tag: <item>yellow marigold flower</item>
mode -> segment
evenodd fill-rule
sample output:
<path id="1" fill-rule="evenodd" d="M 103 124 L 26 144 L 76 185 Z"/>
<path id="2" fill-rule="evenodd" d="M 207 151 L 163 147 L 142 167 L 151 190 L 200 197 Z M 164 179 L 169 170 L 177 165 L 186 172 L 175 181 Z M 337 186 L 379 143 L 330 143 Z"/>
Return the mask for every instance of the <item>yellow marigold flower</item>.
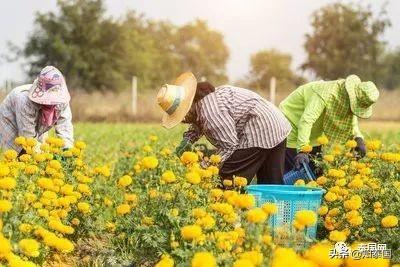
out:
<path id="1" fill-rule="evenodd" d="M 336 193 L 328 192 L 327 192 L 324 197 L 325 200 L 329 202 L 333 202 L 333 201 L 337 200 L 338 197 Z"/>
<path id="2" fill-rule="evenodd" d="M 366 146 L 368 150 L 374 151 L 380 149 L 381 145 L 381 141 L 379 140 L 369 140 L 367 141 L 366 142 Z"/>
<path id="3" fill-rule="evenodd" d="M 308 153 L 310 153 L 312 151 L 313 147 L 310 145 L 306 145 L 302 147 L 301 148 L 301 152 Z"/>
<path id="4" fill-rule="evenodd" d="M 211 171 L 213 175 L 218 175 L 219 174 L 219 170 L 218 167 L 214 166 L 210 166 L 206 169 L 210 171 Z"/>
<path id="5" fill-rule="evenodd" d="M 253 262 L 247 259 L 240 259 L 236 260 L 233 264 L 233 267 L 252 267 L 256 266 L 252 263 Z"/>
<path id="6" fill-rule="evenodd" d="M 122 215 L 124 215 L 130 212 L 131 210 L 131 208 L 129 204 L 122 204 L 120 205 L 116 208 L 117 214 Z"/>
<path id="7" fill-rule="evenodd" d="M 305 185 L 305 181 L 303 179 L 299 179 L 293 184 L 296 186 L 304 186 Z"/>
<path id="8" fill-rule="evenodd" d="M 36 240 L 32 239 L 23 239 L 18 242 L 19 247 L 24 254 L 29 257 L 38 257 L 40 253 L 39 250 L 40 246 L 38 242 Z"/>
<path id="9" fill-rule="evenodd" d="M 328 207 L 326 206 L 321 206 L 318 210 L 318 214 L 322 216 L 328 213 Z"/>
<path id="10" fill-rule="evenodd" d="M 201 182 L 201 178 L 199 174 L 196 172 L 188 172 L 186 175 L 186 180 L 190 183 L 195 185 L 200 183 Z"/>
<path id="11" fill-rule="evenodd" d="M 0 189 L 5 190 L 10 190 L 16 187 L 16 180 L 14 178 L 6 177 L 5 178 L 1 178 L 0 181 Z"/>
<path id="12" fill-rule="evenodd" d="M 328 155 L 324 155 L 323 158 L 326 162 L 333 162 L 335 159 L 334 155 L 326 154 Z"/>
<path id="13" fill-rule="evenodd" d="M 174 267 L 174 262 L 172 258 L 166 255 L 163 255 L 161 259 L 155 266 L 156 267 Z"/>
<path id="14" fill-rule="evenodd" d="M 338 242 L 342 242 L 346 241 L 347 237 L 346 233 L 343 231 L 334 230 L 329 233 L 329 238 L 331 241 Z"/>
<path id="15" fill-rule="evenodd" d="M 10 253 L 11 251 L 11 245 L 9 240 L 5 238 L 4 238 L 2 234 L 0 234 L 0 257 L 1 259 L 2 255 L 6 255 Z"/>
<path id="16" fill-rule="evenodd" d="M 49 228 L 53 230 L 55 230 L 61 233 L 66 234 L 73 234 L 74 232 L 74 228 L 70 227 L 72 226 L 65 225 L 60 221 L 56 219 L 50 219 L 48 223 Z"/>
<path id="17" fill-rule="evenodd" d="M 151 146 L 147 145 L 143 146 L 142 150 L 145 152 L 152 152 L 153 150 Z"/>
<path id="18" fill-rule="evenodd" d="M 15 150 L 11 149 L 9 149 L 4 152 L 4 156 L 7 160 L 12 161 L 10 160 L 15 160 L 17 158 L 18 154 Z"/>
<path id="19" fill-rule="evenodd" d="M 86 214 L 91 212 L 91 207 L 89 203 L 83 202 L 79 202 L 77 205 L 78 210 L 83 213 Z"/>
<path id="20" fill-rule="evenodd" d="M 31 232 L 33 228 L 32 225 L 25 223 L 21 223 L 23 224 L 20 224 L 18 228 L 19 230 L 20 231 L 24 233 L 29 233 Z"/>
<path id="21" fill-rule="evenodd" d="M 195 218 L 201 218 L 207 215 L 207 212 L 202 208 L 194 208 L 192 211 L 192 216 Z"/>
<path id="22" fill-rule="evenodd" d="M 155 169 L 158 165 L 158 159 L 154 157 L 150 156 L 146 157 L 144 157 L 141 161 L 141 165 L 146 169 Z"/>
<path id="23" fill-rule="evenodd" d="M 368 266 L 375 267 L 389 267 L 390 265 L 390 260 L 385 258 L 379 257 L 347 257 L 345 260 L 345 266 L 348 267 L 364 267 Z M 369 245 L 366 243 L 355 242 L 351 247 L 352 251 L 361 251 L 361 246 L 365 247 Z M 395 265 L 392 265 L 392 267 L 395 267 Z"/>
<path id="24" fill-rule="evenodd" d="M 345 145 L 346 147 L 351 149 L 356 147 L 357 146 L 357 142 L 354 140 L 348 140 Z"/>
<path id="25" fill-rule="evenodd" d="M 22 136 L 20 136 L 16 138 L 14 142 L 17 146 L 18 145 L 22 146 L 26 145 L 26 138 Z"/>
<path id="26" fill-rule="evenodd" d="M 176 181 L 176 177 L 174 173 L 170 170 L 168 170 L 164 172 L 161 177 L 161 180 L 165 182 L 166 183 L 172 183 Z"/>
<path id="27" fill-rule="evenodd" d="M 0 164 L 0 177 L 2 177 L 6 176 L 10 174 L 10 169 L 7 165 L 3 164 Z"/>
<path id="28" fill-rule="evenodd" d="M 245 259 L 249 260 L 256 266 L 261 266 L 261 265 L 263 262 L 263 255 L 261 252 L 253 250 L 254 251 L 247 251 L 242 253 L 239 257 L 241 259 Z"/>
<path id="29" fill-rule="evenodd" d="M 347 184 L 347 180 L 344 178 L 340 178 L 342 179 L 339 179 L 335 181 L 335 185 L 340 186 L 338 187 L 342 187 L 346 185 Z"/>
<path id="30" fill-rule="evenodd" d="M 248 209 L 254 206 L 255 204 L 255 198 L 253 195 L 247 194 L 243 194 L 235 196 L 233 201 L 235 206 L 238 208 L 243 209 Z"/>
<path id="31" fill-rule="evenodd" d="M 304 252 L 304 257 L 312 261 L 319 266 L 330 267 L 338 267 L 342 266 L 343 262 L 343 259 L 337 258 L 332 258 L 329 256 L 330 251 L 335 247 L 328 242 L 321 242 L 313 245 L 308 249 Z M 310 267 L 312 266 L 314 265 L 310 265 Z"/>
<path id="32" fill-rule="evenodd" d="M 120 178 L 119 178 L 118 182 L 118 186 L 121 187 L 125 187 L 129 186 L 132 182 L 132 177 L 128 175 L 125 175 Z"/>
<path id="33" fill-rule="evenodd" d="M 322 176 L 318 177 L 316 181 L 318 185 L 323 185 L 327 182 L 327 178 L 325 176 Z"/>
<path id="34" fill-rule="evenodd" d="M 245 177 L 241 177 L 237 176 L 235 178 L 234 176 L 233 182 L 235 186 L 242 187 L 247 185 L 247 179 Z"/>
<path id="35" fill-rule="evenodd" d="M 249 222 L 254 223 L 261 223 L 265 221 L 267 217 L 267 214 L 260 208 L 255 208 L 250 210 L 249 210 L 246 215 L 246 218 Z"/>
<path id="36" fill-rule="evenodd" d="M 364 183 L 361 179 L 357 178 L 353 179 L 348 185 L 348 187 L 353 189 L 356 188 L 361 188 L 364 184 Z"/>
<path id="37" fill-rule="evenodd" d="M 175 217 L 179 215 L 179 210 L 180 209 L 174 208 L 170 210 L 170 214 Z"/>
<path id="38" fill-rule="evenodd" d="M 191 267 L 216 267 L 217 265 L 216 259 L 215 258 L 212 253 L 208 252 L 196 252 L 191 262 Z"/>
<path id="39" fill-rule="evenodd" d="M 30 138 L 26 138 L 26 142 L 25 145 L 30 147 L 34 147 L 37 143 L 37 140 L 35 138 L 29 137 Z"/>
<path id="40" fill-rule="evenodd" d="M 12 208 L 12 203 L 10 201 L 6 200 L 2 199 L 4 200 L 0 200 L 0 213 L 5 212 L 7 212 L 11 210 Z"/>
<path id="41" fill-rule="evenodd" d="M 311 210 L 299 210 L 301 211 L 297 211 L 295 215 L 295 220 L 299 223 L 307 227 L 309 227 L 313 225 L 317 222 L 317 216 L 315 212 Z"/>
<path id="42" fill-rule="evenodd" d="M 324 135 L 321 136 L 317 138 L 317 143 L 320 145 L 327 145 L 329 143 L 329 139 Z"/>
<path id="43" fill-rule="evenodd" d="M 223 191 L 220 189 L 211 189 L 210 192 L 212 198 L 218 199 L 222 197 L 223 195 Z"/>
<path id="44" fill-rule="evenodd" d="M 138 196 L 135 194 L 126 194 L 124 195 L 125 201 L 132 203 L 131 204 L 131 205 L 135 205 L 136 204 L 138 200 Z"/>
<path id="45" fill-rule="evenodd" d="M 82 150 L 86 148 L 86 143 L 83 141 L 76 141 L 74 146 L 79 149 Z"/>
<path id="46" fill-rule="evenodd" d="M 266 203 L 262 205 L 262 210 L 268 215 L 272 215 L 277 213 L 278 209 L 279 208 L 275 205 L 277 204 L 271 203 Z"/>
<path id="47" fill-rule="evenodd" d="M 228 179 L 224 179 L 226 180 L 223 180 L 223 185 L 227 187 L 229 187 L 233 185 L 233 181 Z"/>
<path id="48" fill-rule="evenodd" d="M 172 153 L 170 149 L 167 148 L 163 148 L 160 153 L 162 156 L 168 156 L 172 154 L 170 153 Z"/>
<path id="49" fill-rule="evenodd" d="M 198 162 L 199 158 L 197 154 L 193 152 L 187 151 L 183 153 L 180 159 L 183 164 L 187 165 L 192 164 Z"/>
<path id="50" fill-rule="evenodd" d="M 344 206 L 346 210 L 357 210 L 361 207 L 362 203 L 361 199 L 358 198 L 353 196 L 351 199 L 344 201 Z"/>
<path id="51" fill-rule="evenodd" d="M 390 228 L 395 227 L 397 226 L 399 221 L 397 217 L 393 215 L 389 215 L 382 218 L 381 223 L 381 225 L 385 228 Z"/>
<path id="52" fill-rule="evenodd" d="M 39 168 L 35 165 L 27 165 L 25 168 L 24 172 L 26 173 L 24 174 L 32 175 L 38 172 L 39 170 Z"/>
<path id="53" fill-rule="evenodd" d="M 219 164 L 221 161 L 221 156 L 219 155 L 211 155 L 210 158 L 211 163 L 215 164 Z"/>
<path id="54" fill-rule="evenodd" d="M 362 225 L 363 221 L 363 218 L 360 216 L 355 216 L 351 218 L 349 218 L 348 223 L 349 221 L 350 225 L 354 227 Z"/>
<path id="55" fill-rule="evenodd" d="M 182 227 L 180 232 L 183 239 L 189 241 L 195 240 L 201 237 L 202 235 L 202 230 L 200 226 L 196 225 L 188 225 L 183 227 Z"/>
<path id="56" fill-rule="evenodd" d="M 215 225 L 216 223 L 214 218 L 210 215 L 207 215 L 203 217 L 198 219 L 196 222 L 196 224 L 202 227 L 207 230 L 210 229 L 212 229 Z"/>
<path id="57" fill-rule="evenodd" d="M 154 224 L 154 219 L 152 217 L 144 216 L 141 221 L 142 224 L 148 226 L 150 226 Z"/>

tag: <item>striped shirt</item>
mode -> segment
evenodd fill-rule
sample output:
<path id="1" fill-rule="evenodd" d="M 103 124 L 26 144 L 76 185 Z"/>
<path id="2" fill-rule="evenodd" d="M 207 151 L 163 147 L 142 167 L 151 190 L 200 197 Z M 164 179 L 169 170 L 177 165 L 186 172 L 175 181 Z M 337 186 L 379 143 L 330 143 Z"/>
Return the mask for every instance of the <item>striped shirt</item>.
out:
<path id="1" fill-rule="evenodd" d="M 33 102 L 28 98 L 29 90 L 32 84 L 28 84 L 17 87 L 11 91 L 0 105 L 0 149 L 13 149 L 20 153 L 21 148 L 13 143 L 16 137 L 20 136 L 37 138 L 39 142 L 43 142 L 47 132 L 53 127 L 45 127 L 40 122 L 40 105 Z M 71 109 L 69 105 L 60 105 L 57 109 L 59 113 L 59 118 L 54 126 L 56 134 L 59 138 L 63 139 L 65 147 L 68 148 L 73 146 L 73 130 Z"/>
<path id="2" fill-rule="evenodd" d="M 184 133 L 184 137 L 194 144 L 203 134 L 218 150 L 218 154 L 222 156 L 222 162 L 229 158 L 235 150 L 256 147 L 268 149 L 275 147 L 283 141 L 289 134 L 291 130 L 290 124 L 278 108 L 254 92 L 246 89 L 226 85 L 216 88 L 215 92 L 209 94 L 195 104 L 196 122 L 190 125 L 189 129 Z"/>

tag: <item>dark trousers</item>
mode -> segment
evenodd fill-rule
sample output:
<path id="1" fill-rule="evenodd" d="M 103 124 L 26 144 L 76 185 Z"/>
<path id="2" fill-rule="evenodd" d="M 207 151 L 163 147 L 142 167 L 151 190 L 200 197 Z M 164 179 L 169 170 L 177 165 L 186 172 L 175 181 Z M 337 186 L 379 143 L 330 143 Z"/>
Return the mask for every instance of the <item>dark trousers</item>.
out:
<path id="1" fill-rule="evenodd" d="M 247 178 L 249 184 L 254 177 L 257 176 L 257 184 L 282 184 L 285 160 L 286 139 L 284 141 L 275 147 L 270 149 L 259 148 L 257 147 L 236 150 L 223 164 L 220 170 L 220 175 L 222 179 L 231 179 L 233 175 Z"/>
<path id="2" fill-rule="evenodd" d="M 294 159 L 298 153 L 297 154 L 297 150 L 293 148 L 286 148 L 285 163 L 285 169 L 284 173 L 286 173 L 294 169 L 295 168 Z M 313 157 L 320 157 L 321 155 L 321 146 L 316 146 L 318 147 L 313 147 L 313 149 L 309 154 Z M 317 173 L 316 167 L 313 161 L 311 159 L 310 161 L 310 168 L 314 171 L 312 172 Z"/>

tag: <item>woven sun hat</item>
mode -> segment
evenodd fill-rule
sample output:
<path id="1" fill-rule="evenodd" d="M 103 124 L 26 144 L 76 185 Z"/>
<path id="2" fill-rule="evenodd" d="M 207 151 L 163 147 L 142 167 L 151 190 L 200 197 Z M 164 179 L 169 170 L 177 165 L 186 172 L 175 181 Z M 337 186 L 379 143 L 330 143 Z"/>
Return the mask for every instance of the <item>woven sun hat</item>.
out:
<path id="1" fill-rule="evenodd" d="M 43 105 L 52 105 L 65 104 L 70 101 L 70 96 L 64 77 L 60 71 L 56 68 L 52 66 L 47 66 L 42 69 L 40 73 L 33 83 L 29 93 L 29 99 L 34 102 Z"/>
<path id="2" fill-rule="evenodd" d="M 196 91 L 197 81 L 192 72 L 187 72 L 182 74 L 171 84 L 167 84 L 163 85 L 159 91 L 157 96 L 157 100 L 158 104 L 164 112 L 162 119 L 162 124 L 164 127 L 169 129 L 174 127 L 180 123 L 184 118 L 189 111 L 191 107 Z"/>
<path id="3" fill-rule="evenodd" d="M 345 83 L 345 87 L 349 97 L 350 101 L 350 107 L 353 114 L 360 118 L 367 118 L 371 117 L 372 113 L 372 105 L 378 101 L 379 95 L 379 91 L 374 83 L 370 81 L 365 82 L 361 82 L 360 78 L 356 75 L 351 75 L 346 78 Z"/>

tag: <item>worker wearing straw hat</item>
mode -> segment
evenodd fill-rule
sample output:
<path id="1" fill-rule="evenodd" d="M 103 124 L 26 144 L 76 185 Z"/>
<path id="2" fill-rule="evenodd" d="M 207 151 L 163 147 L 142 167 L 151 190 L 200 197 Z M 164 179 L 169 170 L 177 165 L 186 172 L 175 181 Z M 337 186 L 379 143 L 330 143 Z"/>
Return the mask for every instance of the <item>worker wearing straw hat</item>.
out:
<path id="1" fill-rule="evenodd" d="M 46 133 L 54 126 L 56 135 L 64 140 L 65 149 L 73 146 L 73 130 L 71 110 L 69 105 L 70 97 L 65 80 L 61 72 L 56 68 L 52 66 L 48 66 L 43 68 L 38 76 L 32 84 L 28 84 L 17 87 L 10 92 L 0 106 L 0 149 L 14 149 L 20 154 L 24 153 L 22 148 L 14 144 L 15 138 L 19 136 L 36 138 L 42 142 Z"/>
<path id="2" fill-rule="evenodd" d="M 300 168 L 303 162 L 309 163 L 310 159 L 309 156 L 318 154 L 321 149 L 317 141 L 318 137 L 324 135 L 333 143 L 339 144 L 354 138 L 357 143 L 355 150 L 358 157 L 362 157 L 366 154 L 366 150 L 362 135 L 359 129 L 358 122 L 358 118 L 369 118 L 372 114 L 372 105 L 378 100 L 379 92 L 374 83 L 369 81 L 365 82 L 361 82 L 360 78 L 355 75 L 350 75 L 345 79 L 341 79 L 333 81 L 318 81 L 309 83 L 299 87 L 280 103 L 280 108 L 292 125 L 292 129 L 287 142 L 285 173 L 294 168 Z M 311 145 L 313 149 L 310 153 L 303 151 L 307 145 Z"/>
<path id="3" fill-rule="evenodd" d="M 189 130 L 184 133 L 182 141 L 177 150 L 178 155 L 184 152 L 186 145 L 195 143 L 203 135 L 217 148 L 217 152 L 222 158 L 220 174 L 223 179 L 230 179 L 235 175 L 245 177 L 250 181 L 256 175 L 258 183 L 264 184 L 269 183 L 281 184 L 283 178 L 286 139 L 291 129 L 290 124 L 278 108 L 254 92 L 249 90 L 228 85 L 224 85 L 216 88 L 208 82 L 198 82 L 192 73 L 183 73 L 174 83 L 162 86 L 157 97 L 158 103 L 165 113 L 162 120 L 163 127 L 171 128 L 182 122 L 190 124 Z"/>

